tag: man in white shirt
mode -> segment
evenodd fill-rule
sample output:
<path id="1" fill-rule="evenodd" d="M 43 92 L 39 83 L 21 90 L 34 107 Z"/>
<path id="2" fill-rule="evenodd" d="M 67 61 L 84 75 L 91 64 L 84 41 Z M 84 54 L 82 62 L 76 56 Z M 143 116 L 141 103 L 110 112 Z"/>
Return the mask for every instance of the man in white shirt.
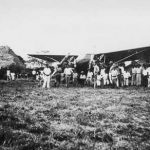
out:
<path id="1" fill-rule="evenodd" d="M 65 79 L 66 83 L 66 87 L 69 87 L 70 79 L 73 72 L 72 68 L 67 65 L 68 66 L 64 69 Z"/>
<path id="2" fill-rule="evenodd" d="M 51 70 L 48 65 L 47 63 L 46 66 L 43 71 L 43 80 L 44 78 L 43 86 L 41 87 L 45 88 L 48 87 L 46 88 L 50 88 L 50 78 Z"/>

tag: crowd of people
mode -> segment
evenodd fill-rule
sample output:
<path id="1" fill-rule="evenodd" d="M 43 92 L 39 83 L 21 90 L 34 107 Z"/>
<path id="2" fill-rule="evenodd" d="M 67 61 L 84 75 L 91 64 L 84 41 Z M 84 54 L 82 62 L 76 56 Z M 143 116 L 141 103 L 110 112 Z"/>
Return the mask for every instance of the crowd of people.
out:
<path id="1" fill-rule="evenodd" d="M 82 87 L 86 86 L 96 88 L 103 88 L 110 87 L 115 88 L 133 86 L 139 86 L 150 87 L 150 66 L 148 65 L 144 65 L 136 64 L 129 66 L 114 64 L 110 67 L 100 66 L 99 65 L 95 63 L 92 69 L 88 69 L 88 71 L 87 72 L 83 71 L 77 72 L 77 70 L 68 65 L 63 69 L 59 67 L 52 71 L 48 65 L 42 70 L 38 73 L 34 72 L 35 78 L 35 79 L 39 81 L 39 85 L 43 87 L 44 88 L 50 88 L 51 82 L 52 80 L 54 84 L 54 86 L 59 87 L 60 85 L 61 84 L 65 84 L 66 87 L 74 86 L 75 87 Z"/>
<path id="2" fill-rule="evenodd" d="M 104 65 L 99 65 L 98 63 L 94 63 L 90 68 L 85 71 L 85 70 L 86 69 L 82 70 L 84 68 L 80 68 L 81 71 L 80 71 L 68 64 L 67 64 L 62 69 L 62 66 L 58 66 L 54 69 L 52 69 L 47 63 L 45 67 L 40 70 L 40 69 L 37 70 L 33 69 L 31 73 L 32 75 L 32 79 L 38 81 L 38 85 L 42 87 L 43 88 L 50 88 L 50 86 L 60 87 L 58 86 L 63 85 L 67 87 L 73 86 L 74 87 L 83 87 L 88 86 L 86 87 L 100 88 L 104 88 L 108 87 L 115 88 L 133 86 L 137 86 L 150 87 L 150 65 L 148 64 L 131 63 L 130 65 L 126 66 L 125 63 L 120 64 L 114 63 L 110 63 L 112 64 L 108 66 Z M 12 71 L 8 68 L 6 72 L 7 80 L 9 81 L 14 80 L 20 76 L 22 75 L 16 73 Z M 23 76 L 28 79 L 29 75 L 27 73 Z"/>

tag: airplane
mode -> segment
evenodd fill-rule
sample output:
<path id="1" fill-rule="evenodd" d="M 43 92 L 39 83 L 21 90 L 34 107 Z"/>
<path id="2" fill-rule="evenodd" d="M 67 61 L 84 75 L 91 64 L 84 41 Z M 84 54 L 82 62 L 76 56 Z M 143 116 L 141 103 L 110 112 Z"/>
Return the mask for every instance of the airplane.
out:
<path id="1" fill-rule="evenodd" d="M 66 61 L 75 65 L 77 69 L 78 73 L 79 72 L 83 70 L 83 71 L 87 72 L 88 69 L 92 66 L 92 62 L 96 62 L 100 64 L 110 65 L 110 62 L 113 62 L 113 64 L 118 64 L 126 61 L 143 60 L 148 63 L 150 62 L 150 46 L 146 46 L 148 47 L 143 47 L 131 49 L 117 51 L 107 52 L 95 54 L 86 54 L 81 56 L 75 55 L 69 55 L 71 54 L 65 55 L 49 55 L 43 54 L 45 55 L 39 54 L 28 54 L 29 56 L 40 59 L 44 60 L 51 63 L 58 62 L 58 63 L 60 66 L 64 64 Z"/>

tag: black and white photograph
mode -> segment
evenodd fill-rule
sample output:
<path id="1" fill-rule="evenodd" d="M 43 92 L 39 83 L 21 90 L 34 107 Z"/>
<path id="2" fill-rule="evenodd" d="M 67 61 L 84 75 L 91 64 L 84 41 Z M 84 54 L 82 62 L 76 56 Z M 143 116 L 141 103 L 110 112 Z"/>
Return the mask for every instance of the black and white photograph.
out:
<path id="1" fill-rule="evenodd" d="M 0 150 L 150 150 L 150 32 L 150 0 L 0 0 Z"/>

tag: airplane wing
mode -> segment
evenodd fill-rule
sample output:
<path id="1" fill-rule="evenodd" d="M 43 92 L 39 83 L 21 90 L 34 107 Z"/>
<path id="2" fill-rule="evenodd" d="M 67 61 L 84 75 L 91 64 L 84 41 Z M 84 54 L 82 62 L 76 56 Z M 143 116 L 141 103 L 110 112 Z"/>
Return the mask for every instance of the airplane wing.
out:
<path id="1" fill-rule="evenodd" d="M 50 62 L 61 62 L 62 60 L 66 55 L 47 55 L 33 54 L 28 54 L 29 56 L 43 60 Z M 74 57 L 76 60 L 77 56 L 78 55 L 69 55 L 68 58 L 69 59 L 72 57 Z"/>
<path id="2" fill-rule="evenodd" d="M 105 63 L 108 63 L 109 61 L 118 62 L 133 60 L 143 59 L 148 60 L 150 57 L 150 47 L 143 47 L 139 48 L 132 49 L 117 51 L 113 52 L 103 53 L 96 54 L 94 57 L 94 59 L 100 58 L 103 54 L 105 58 Z"/>

